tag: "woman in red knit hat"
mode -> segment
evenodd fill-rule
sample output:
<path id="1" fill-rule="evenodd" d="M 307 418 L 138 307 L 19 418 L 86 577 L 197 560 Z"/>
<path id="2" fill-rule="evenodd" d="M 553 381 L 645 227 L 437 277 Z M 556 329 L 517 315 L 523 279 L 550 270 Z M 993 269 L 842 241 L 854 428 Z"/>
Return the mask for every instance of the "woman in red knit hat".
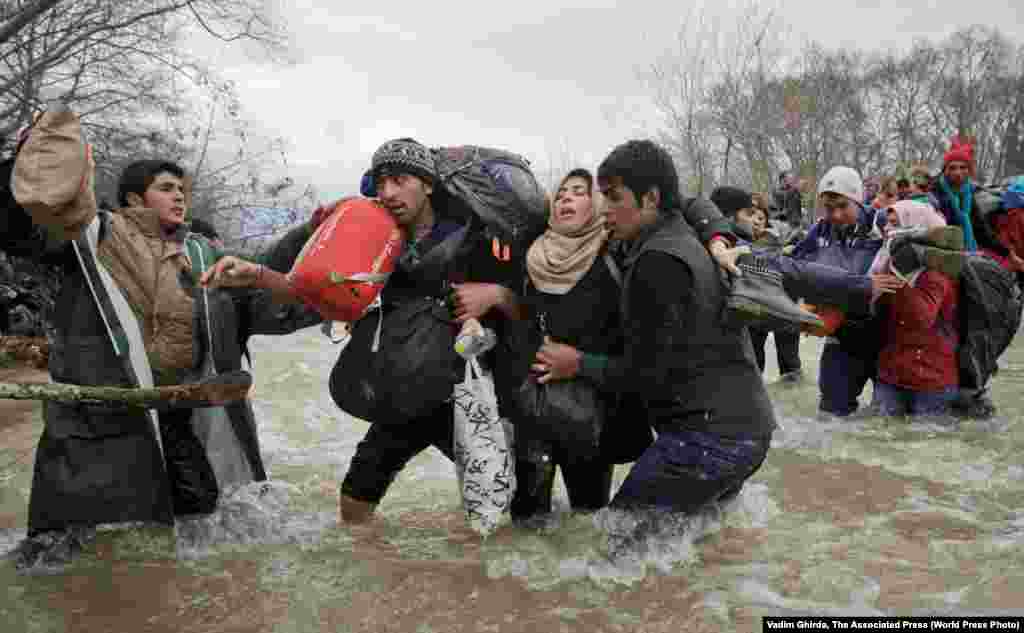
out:
<path id="1" fill-rule="evenodd" d="M 973 147 L 970 140 L 958 135 L 952 139 L 951 146 L 944 156 L 942 173 L 937 180 L 934 193 L 938 202 L 938 209 L 943 215 L 950 226 L 958 226 L 963 230 L 965 250 L 972 252 L 982 249 L 993 252 L 1004 258 L 1009 253 L 995 236 L 992 229 L 978 211 L 973 178 L 975 170 Z"/>

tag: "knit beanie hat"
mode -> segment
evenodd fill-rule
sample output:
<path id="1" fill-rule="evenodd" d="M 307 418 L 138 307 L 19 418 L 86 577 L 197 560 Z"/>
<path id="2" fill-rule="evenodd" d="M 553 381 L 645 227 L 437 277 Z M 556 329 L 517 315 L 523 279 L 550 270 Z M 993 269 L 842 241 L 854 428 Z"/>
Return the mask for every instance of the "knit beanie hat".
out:
<path id="1" fill-rule="evenodd" d="M 753 199 L 750 193 L 738 188 L 733 187 L 723 186 L 715 189 L 710 195 L 710 199 L 720 210 L 724 216 L 730 217 L 734 216 L 741 209 L 753 207 Z"/>
<path id="2" fill-rule="evenodd" d="M 943 161 L 943 171 L 952 162 L 966 162 L 973 173 L 974 164 L 973 157 L 973 147 L 969 140 L 963 138 L 958 135 L 952 139 L 950 149 L 944 154 Z"/>
<path id="3" fill-rule="evenodd" d="M 1002 194 L 1002 200 L 1003 208 L 1008 210 L 1020 208 L 1024 210 L 1024 176 L 1018 176 L 1013 180 Z"/>
<path id="4" fill-rule="evenodd" d="M 375 152 L 372 158 L 371 167 L 365 174 L 361 183 L 361 194 L 368 196 L 376 196 L 376 180 L 383 171 L 399 174 L 409 174 L 434 183 L 437 179 L 434 154 L 430 149 L 411 138 L 402 138 L 389 141 L 380 146 Z"/>

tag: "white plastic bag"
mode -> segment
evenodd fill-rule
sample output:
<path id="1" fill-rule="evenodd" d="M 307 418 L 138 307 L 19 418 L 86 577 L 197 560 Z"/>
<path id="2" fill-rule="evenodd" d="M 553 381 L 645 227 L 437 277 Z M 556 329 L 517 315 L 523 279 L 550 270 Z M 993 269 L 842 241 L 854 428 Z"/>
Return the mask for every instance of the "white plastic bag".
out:
<path id="1" fill-rule="evenodd" d="M 497 526 L 503 514 L 509 509 L 515 489 L 514 456 L 511 425 L 499 417 L 494 383 L 490 374 L 484 370 L 474 356 L 467 361 L 464 381 L 456 385 L 453 392 L 454 412 L 454 450 L 456 471 L 464 508 L 471 528 L 483 536 L 489 535 Z"/>

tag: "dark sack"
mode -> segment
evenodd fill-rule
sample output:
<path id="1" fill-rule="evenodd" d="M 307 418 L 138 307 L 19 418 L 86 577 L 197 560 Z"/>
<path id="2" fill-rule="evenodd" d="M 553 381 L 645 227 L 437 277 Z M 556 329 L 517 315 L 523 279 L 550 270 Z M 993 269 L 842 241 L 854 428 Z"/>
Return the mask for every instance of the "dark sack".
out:
<path id="1" fill-rule="evenodd" d="M 959 296 L 960 346 L 958 355 L 960 382 L 961 388 L 982 389 L 997 369 L 997 360 L 1010 344 L 1021 323 L 1022 303 L 1021 293 L 1014 275 L 989 257 L 978 254 L 966 254 L 964 260 L 964 267 L 960 277 L 960 289 Z"/>
<path id="2" fill-rule="evenodd" d="M 605 424 L 601 435 L 601 457 L 612 464 L 624 464 L 636 461 L 654 441 L 655 437 L 641 397 L 634 394 L 623 394 L 618 397 L 618 402 L 609 408 Z"/>
<path id="3" fill-rule="evenodd" d="M 570 455 L 582 460 L 590 460 L 599 456 L 601 433 L 605 425 L 606 403 L 595 387 L 585 380 L 576 379 L 540 384 L 533 380 L 524 381 L 517 395 L 517 424 L 528 426 L 529 436 L 551 441 Z"/>
<path id="4" fill-rule="evenodd" d="M 505 259 L 504 247 L 508 246 L 508 258 L 523 258 L 530 244 L 546 230 L 548 221 L 545 193 L 532 172 L 526 159 L 508 151 L 469 145 L 435 148 L 436 167 L 445 193 L 451 198 L 449 209 L 467 221 L 474 217 L 481 221 L 487 240 L 497 239 L 500 244 L 498 253 Z"/>
<path id="5" fill-rule="evenodd" d="M 451 398 L 455 384 L 463 380 L 465 371 L 464 362 L 454 350 L 455 331 L 448 308 L 434 298 L 420 298 L 404 303 L 385 313 L 381 325 L 379 311 L 373 311 L 354 324 L 351 339 L 341 354 L 330 376 L 329 387 L 333 399 L 340 408 L 351 415 L 374 423 L 389 424 L 403 424 L 430 413 Z M 379 348 L 375 353 L 372 348 L 380 324 Z"/>
<path id="6" fill-rule="evenodd" d="M 36 242 L 30 239 L 25 241 L 23 237 L 36 235 L 40 232 L 33 224 L 29 213 L 20 206 L 15 199 L 11 187 L 11 180 L 15 159 L 12 157 L 0 163 L 0 251 L 13 256 L 29 257 L 36 254 Z"/>

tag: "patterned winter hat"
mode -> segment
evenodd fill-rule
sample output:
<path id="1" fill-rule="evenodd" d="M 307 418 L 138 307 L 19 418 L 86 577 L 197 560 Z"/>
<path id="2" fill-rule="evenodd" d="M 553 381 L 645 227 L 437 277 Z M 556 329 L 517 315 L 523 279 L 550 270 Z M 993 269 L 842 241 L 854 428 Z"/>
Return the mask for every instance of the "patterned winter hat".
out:
<path id="1" fill-rule="evenodd" d="M 410 174 L 432 182 L 437 180 L 434 155 L 430 149 L 411 138 L 402 138 L 386 142 L 376 150 L 372 158 L 371 167 L 364 178 L 363 184 L 374 183 L 382 172 Z"/>
<path id="2" fill-rule="evenodd" d="M 734 217 L 739 210 L 752 207 L 753 205 L 752 195 L 744 190 L 733 187 L 723 186 L 715 189 L 710 195 L 710 199 L 726 217 Z"/>
<path id="3" fill-rule="evenodd" d="M 973 168 L 973 148 L 970 139 L 964 139 L 958 135 L 952 139 L 950 149 L 943 155 L 943 169 L 952 162 L 962 162 L 967 163 L 969 167 Z"/>

